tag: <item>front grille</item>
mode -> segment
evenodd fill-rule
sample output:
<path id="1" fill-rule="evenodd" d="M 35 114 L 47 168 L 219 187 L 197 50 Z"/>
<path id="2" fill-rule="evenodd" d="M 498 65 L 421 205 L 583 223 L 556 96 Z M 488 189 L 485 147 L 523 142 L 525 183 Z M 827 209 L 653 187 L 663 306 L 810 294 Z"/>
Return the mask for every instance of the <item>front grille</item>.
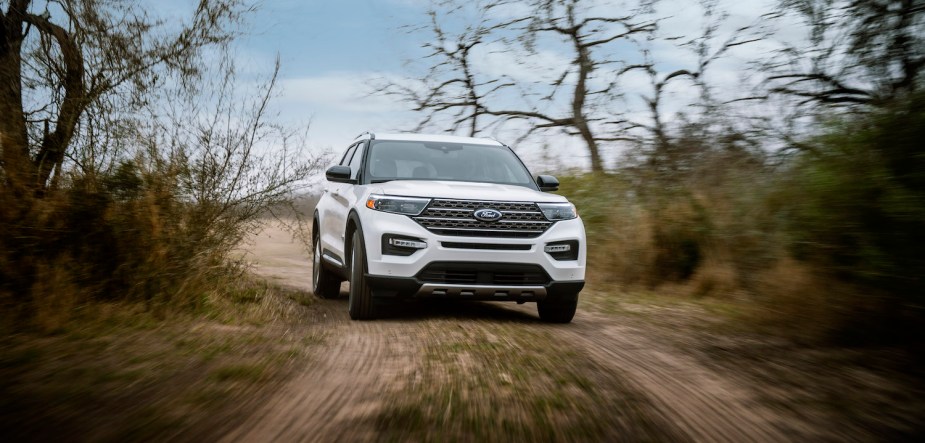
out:
<path id="1" fill-rule="evenodd" d="M 427 266 L 416 277 L 423 283 L 461 284 L 511 286 L 545 285 L 551 280 L 542 267 L 535 265 L 508 263 L 480 263 L 458 262 L 434 262 Z"/>
<path id="2" fill-rule="evenodd" d="M 421 214 L 412 218 L 430 231 L 440 235 L 482 237 L 527 238 L 539 237 L 551 224 L 533 202 L 509 202 L 466 200 L 434 199 Z M 495 209 L 502 213 L 501 219 L 493 222 L 480 221 L 474 218 L 473 211 L 484 208 Z"/>

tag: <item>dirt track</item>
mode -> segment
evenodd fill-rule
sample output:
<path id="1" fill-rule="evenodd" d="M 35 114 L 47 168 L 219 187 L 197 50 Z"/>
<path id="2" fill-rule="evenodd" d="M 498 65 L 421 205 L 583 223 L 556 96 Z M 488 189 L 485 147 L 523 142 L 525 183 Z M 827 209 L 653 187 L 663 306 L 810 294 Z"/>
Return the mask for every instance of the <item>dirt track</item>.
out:
<path id="1" fill-rule="evenodd" d="M 424 361 L 422 345 L 443 340 L 454 327 L 476 332 L 478 336 L 497 335 L 499 325 L 512 333 L 547 337 L 549 352 L 569 351 L 574 359 L 594 364 L 565 364 L 571 371 L 583 371 L 594 365 L 606 377 L 596 376 L 594 389 L 603 392 L 611 389 L 610 384 L 623 383 L 645 398 L 643 413 L 651 429 L 634 435 L 635 424 L 612 419 L 618 411 L 599 410 L 598 421 L 614 428 L 607 435 L 660 440 L 723 441 L 731 442 L 804 440 L 812 437 L 808 429 L 796 429 L 792 419 L 786 419 L 757 400 L 752 389 L 699 364 L 695 359 L 653 339 L 640 327 L 622 325 L 619 319 L 580 309 L 572 325 L 546 325 L 537 320 L 534 305 L 477 303 L 464 305 L 410 304 L 389 309 L 384 319 L 371 322 L 350 322 L 347 316 L 345 298 L 336 300 L 319 300 L 316 305 L 329 341 L 307 366 L 226 437 L 227 441 L 368 441 L 382 437 L 376 423 L 384 408 L 401 397 L 407 384 L 421 377 Z M 307 254 L 281 230 L 266 230 L 251 249 L 258 264 L 256 271 L 278 283 L 310 291 L 310 264 Z M 439 383 L 439 380 L 427 380 L 423 383 Z"/>

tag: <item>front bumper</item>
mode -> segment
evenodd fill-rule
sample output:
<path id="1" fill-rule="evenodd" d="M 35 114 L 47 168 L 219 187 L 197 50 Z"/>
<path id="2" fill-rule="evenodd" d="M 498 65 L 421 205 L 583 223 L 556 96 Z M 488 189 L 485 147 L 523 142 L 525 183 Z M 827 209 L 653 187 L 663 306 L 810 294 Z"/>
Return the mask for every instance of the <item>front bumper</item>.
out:
<path id="1" fill-rule="evenodd" d="M 386 213 L 360 208 L 359 213 L 365 242 L 369 281 L 375 294 L 385 296 L 424 296 L 500 300 L 544 299 L 549 296 L 559 297 L 569 293 L 577 294 L 583 285 L 587 252 L 584 228 L 580 218 L 556 222 L 537 238 L 523 238 L 471 237 L 438 235 L 426 229 L 408 216 Z M 455 286 L 453 281 L 434 281 L 420 276 L 427 266 L 439 262 L 466 264 L 490 270 L 507 266 L 531 266 L 540 268 L 547 278 L 543 281 L 505 282 L 465 282 Z M 420 239 L 428 245 L 406 256 L 383 254 L 382 238 L 385 234 Z M 576 260 L 557 260 L 543 249 L 548 244 L 571 240 L 578 241 L 578 256 Z"/>

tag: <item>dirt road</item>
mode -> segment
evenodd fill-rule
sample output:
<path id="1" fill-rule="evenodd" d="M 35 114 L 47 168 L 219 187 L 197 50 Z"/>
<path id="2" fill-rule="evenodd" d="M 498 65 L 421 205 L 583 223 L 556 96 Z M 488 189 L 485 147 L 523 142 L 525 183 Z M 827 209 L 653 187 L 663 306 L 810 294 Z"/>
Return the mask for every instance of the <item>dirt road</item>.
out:
<path id="1" fill-rule="evenodd" d="M 507 441 L 504 432 L 517 428 L 506 437 L 563 440 L 672 440 L 745 442 L 808 440 L 813 433 L 758 400 L 752 387 L 706 368 L 694 358 L 650 337 L 643 327 L 625 325 L 617 318 L 580 307 L 574 322 L 568 325 L 548 325 L 538 321 L 533 305 L 479 303 L 465 304 L 412 303 L 389 308 L 381 321 L 351 322 L 346 315 L 346 299 L 319 300 L 315 306 L 328 339 L 323 351 L 316 352 L 310 364 L 224 438 L 228 441 L 305 441 L 440 440 L 446 437 L 473 441 L 477 435 L 493 435 Z M 251 248 L 257 272 L 280 284 L 310 291 L 310 262 L 301 245 L 281 230 L 267 229 Z M 484 388 L 470 384 L 475 379 L 486 381 Z"/>

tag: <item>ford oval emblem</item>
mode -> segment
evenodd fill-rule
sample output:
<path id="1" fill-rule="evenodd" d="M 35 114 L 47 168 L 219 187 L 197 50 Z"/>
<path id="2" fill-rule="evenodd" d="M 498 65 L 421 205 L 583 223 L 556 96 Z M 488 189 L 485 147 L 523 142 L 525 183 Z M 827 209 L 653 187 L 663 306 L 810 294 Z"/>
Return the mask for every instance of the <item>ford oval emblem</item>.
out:
<path id="1" fill-rule="evenodd" d="M 496 210 L 487 208 L 478 209 L 473 212 L 473 216 L 478 220 L 488 222 L 493 222 L 498 220 L 502 218 L 502 213 Z"/>

